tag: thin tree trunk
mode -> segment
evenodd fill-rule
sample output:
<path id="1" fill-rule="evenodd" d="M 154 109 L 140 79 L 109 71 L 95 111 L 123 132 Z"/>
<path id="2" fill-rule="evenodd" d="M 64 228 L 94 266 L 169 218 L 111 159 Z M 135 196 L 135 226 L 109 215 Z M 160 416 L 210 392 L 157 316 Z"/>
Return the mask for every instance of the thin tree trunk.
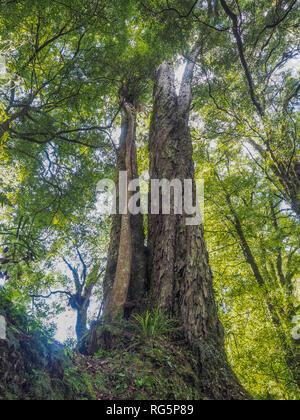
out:
<path id="1" fill-rule="evenodd" d="M 300 162 L 296 158 L 285 161 L 280 157 L 276 156 L 276 152 L 272 150 L 272 138 L 269 138 L 265 143 L 265 148 L 252 139 L 248 139 L 250 143 L 265 161 L 267 160 L 271 162 L 270 165 L 271 170 L 278 180 L 280 184 L 278 187 L 282 196 L 290 205 L 292 210 L 293 210 L 299 219 L 300 215 Z"/>
<path id="2" fill-rule="evenodd" d="M 233 223 L 240 242 L 243 253 L 246 261 L 250 266 L 254 276 L 264 295 L 265 303 L 278 338 L 281 344 L 287 366 L 298 390 L 300 391 L 300 374 L 298 357 L 299 359 L 299 351 L 296 345 L 294 346 L 291 338 L 288 338 L 280 317 L 275 308 L 268 294 L 267 288 L 267 284 L 260 270 L 253 254 L 244 233 L 242 225 L 238 216 L 234 208 L 230 197 L 224 189 L 225 196 L 233 218 Z"/>
<path id="3" fill-rule="evenodd" d="M 295 212 L 298 217 L 300 217 L 300 164 L 296 159 L 290 163 L 285 164 L 282 162 L 275 161 L 274 165 L 271 166 L 273 170 L 285 192 L 286 199 L 291 205 L 292 210 Z"/>
<path id="4" fill-rule="evenodd" d="M 242 399 L 248 397 L 228 364 L 224 348 L 223 329 L 218 317 L 214 296 L 211 271 L 202 226 L 186 226 L 186 215 L 149 215 L 149 231 L 150 271 L 152 298 L 152 305 L 160 307 L 181 322 L 185 336 L 199 363 L 199 370 L 205 394 L 215 399 Z M 200 50 L 195 48 L 187 65 L 179 95 L 176 94 L 174 69 L 172 63 L 163 63 L 158 70 L 154 96 L 154 107 L 150 135 L 150 174 L 152 179 L 182 180 L 187 179 L 194 180 L 194 170 L 193 151 L 189 125 L 189 112 L 191 101 L 191 83 L 193 76 L 194 62 Z"/>
<path id="5" fill-rule="evenodd" d="M 266 149 L 257 144 L 252 139 L 252 143 L 256 149 L 264 158 L 272 161 L 271 166 L 272 169 L 284 190 L 285 197 L 298 217 L 300 217 L 300 162 L 295 159 L 285 162 L 275 154 L 271 147 L 272 143 L 272 137 L 265 142 Z M 253 77 L 249 66 L 246 59 L 242 36 L 240 32 L 238 15 L 231 9 L 226 0 L 220 0 L 220 3 L 228 17 L 232 20 L 232 29 L 234 37 L 236 41 L 239 58 L 247 80 L 251 100 L 257 111 L 259 116 L 261 119 L 266 115 L 262 103 L 257 94 Z"/>
<path id="6" fill-rule="evenodd" d="M 77 337 L 78 342 L 82 341 L 81 340 L 87 332 L 87 309 L 88 309 L 85 305 L 85 307 L 78 309 L 77 312 L 76 328 L 75 329 Z"/>

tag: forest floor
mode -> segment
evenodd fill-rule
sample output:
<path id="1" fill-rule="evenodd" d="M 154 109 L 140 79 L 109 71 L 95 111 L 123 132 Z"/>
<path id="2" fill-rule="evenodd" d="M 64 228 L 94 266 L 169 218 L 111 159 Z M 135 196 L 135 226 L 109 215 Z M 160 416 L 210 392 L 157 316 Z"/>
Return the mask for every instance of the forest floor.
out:
<path id="1" fill-rule="evenodd" d="M 101 350 L 92 357 L 85 356 L 69 349 L 49 337 L 43 330 L 39 330 L 26 313 L 6 302 L 0 302 L 0 314 L 4 316 L 7 323 L 6 340 L 0 340 L 0 400 L 183 400 L 200 400 L 205 398 L 200 392 L 200 385 L 197 373 L 196 364 L 191 354 L 183 343 L 173 343 L 168 339 L 161 337 L 141 339 L 139 335 L 133 336 L 130 345 L 108 351 Z"/>
<path id="2" fill-rule="evenodd" d="M 103 400 L 193 400 L 204 399 L 199 391 L 200 385 L 196 373 L 196 366 L 191 354 L 185 352 L 183 348 L 164 339 L 155 339 L 140 343 L 136 343 L 130 351 L 118 350 L 113 350 L 109 352 L 101 351 L 93 357 L 84 356 L 76 353 L 73 358 L 77 371 L 81 372 L 81 376 L 88 381 L 92 399 Z"/>

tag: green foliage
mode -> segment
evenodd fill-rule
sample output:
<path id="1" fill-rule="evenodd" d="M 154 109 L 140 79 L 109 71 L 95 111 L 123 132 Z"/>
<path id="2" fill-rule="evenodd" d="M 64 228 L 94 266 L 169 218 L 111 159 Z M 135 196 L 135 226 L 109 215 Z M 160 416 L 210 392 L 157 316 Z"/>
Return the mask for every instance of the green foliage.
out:
<path id="1" fill-rule="evenodd" d="M 125 351 L 118 349 L 110 351 L 100 357 L 78 357 L 76 364 L 78 370 L 83 373 L 87 373 L 97 399 L 155 400 L 159 399 L 174 400 L 186 399 L 190 400 L 202 398 L 199 388 L 196 365 L 188 350 L 181 346 L 177 346 L 162 338 L 153 337 L 150 343 L 146 341 L 130 348 Z M 136 332 L 134 341 L 138 341 L 138 333 Z"/>
<path id="2" fill-rule="evenodd" d="M 64 382 L 71 391 L 74 396 L 74 399 L 79 400 L 94 400 L 96 399 L 91 379 L 89 375 L 81 371 L 74 365 L 65 370 Z"/>
<path id="3" fill-rule="evenodd" d="M 158 308 L 151 312 L 147 311 L 145 315 L 135 314 L 133 317 L 135 321 L 134 325 L 138 332 L 142 340 L 149 338 L 160 337 L 164 337 L 176 331 L 176 326 L 178 322 L 174 320 L 168 318 L 164 312 Z"/>
<path id="4" fill-rule="evenodd" d="M 105 358 L 106 355 L 108 355 L 108 352 L 104 350 L 99 350 L 98 352 L 94 354 L 94 358 L 97 359 L 101 359 Z"/>
<path id="5" fill-rule="evenodd" d="M 43 321 L 45 321 L 42 318 L 33 316 L 28 314 L 28 310 L 24 302 L 16 301 L 13 294 L 5 289 L 0 288 L 0 314 L 4 316 L 10 320 L 10 322 L 15 323 L 19 327 L 10 326 L 9 331 L 16 333 L 20 327 L 22 333 L 31 333 L 37 331 L 47 340 L 52 338 L 55 330 L 55 326 L 50 324 L 46 325 Z"/>
<path id="6" fill-rule="evenodd" d="M 139 166 L 144 172 L 149 167 L 147 145 L 151 114 L 153 82 L 156 69 L 161 62 L 181 55 L 187 56 L 195 37 L 201 38 L 202 50 L 196 68 L 191 124 L 193 135 L 197 176 L 204 178 L 206 183 L 206 211 L 205 228 L 220 315 L 224 325 L 228 358 L 248 391 L 259 399 L 297 399 L 298 395 L 286 357 L 286 345 L 296 352 L 291 336 L 292 319 L 299 309 L 299 222 L 295 215 L 299 193 L 299 79 L 295 59 L 300 55 L 297 2 L 264 0 L 227 2 L 233 13 L 237 16 L 244 58 L 232 30 L 232 21 L 219 1 L 199 2 L 192 0 L 155 1 L 115 0 L 65 0 L 61 2 L 46 0 L 3 1 L 0 13 L 0 55 L 6 58 L 7 74 L 0 81 L 0 259 L 6 261 L 0 267 L 0 271 L 7 274 L 4 288 L 0 293 L 0 309 L 10 320 L 8 335 L 12 348 L 20 352 L 20 336 L 35 336 L 37 342 L 33 357 L 47 353 L 47 343 L 55 331 L 50 319 L 65 310 L 68 304 L 66 298 L 51 304 L 35 299 L 33 311 L 31 296 L 59 290 L 75 293 L 72 278 L 61 269 L 62 256 L 72 263 L 76 272 L 80 273 L 82 268 L 75 249 L 80 249 L 89 269 L 88 285 L 95 300 L 102 300 L 102 276 L 95 283 L 95 270 L 104 266 L 109 241 L 110 219 L 98 216 L 96 185 L 102 178 L 113 178 L 116 157 L 112 142 L 118 143 L 117 133 L 120 126 L 120 89 L 125 83 L 146 112 L 139 113 L 137 138 Z M 177 370 L 184 378 L 185 372 L 157 343 L 143 354 L 125 356 L 115 353 L 110 361 L 114 374 L 84 375 L 72 367 L 64 373 L 69 386 L 78 399 L 88 399 L 106 395 L 184 397 L 200 396 L 176 375 L 168 382 L 167 376 Z M 140 342 L 154 341 L 176 331 L 176 324 L 157 309 L 135 317 L 134 327 Z M 32 371 L 33 391 L 28 398 L 64 396 L 63 385 L 57 380 L 58 393 L 52 392 L 52 377 L 39 366 Z M 129 357 L 134 357 L 138 367 L 135 376 L 121 371 L 130 363 Z M 255 274 L 245 250 L 245 242 L 261 276 Z M 24 396 L 22 386 L 16 394 L 10 386 L 6 390 L 6 397 Z M 99 363 L 109 355 L 101 350 L 95 357 Z M 115 387 L 110 394 L 109 384 L 113 379 Z"/>
<path id="7" fill-rule="evenodd" d="M 239 150 L 220 150 L 203 144 L 201 151 L 195 153 L 199 169 L 205 178 L 206 196 L 205 228 L 220 315 L 225 330 L 226 346 L 229 360 L 246 388 L 257 399 L 297 399 L 299 396 L 291 370 L 287 363 L 286 348 L 290 347 L 295 356 L 293 360 L 293 369 L 297 372 L 297 345 L 292 339 L 292 320 L 299 306 L 297 295 L 297 283 L 299 279 L 299 224 L 294 217 L 289 217 L 286 207 L 281 204 L 274 190 L 253 161 Z M 249 256 L 253 257 L 260 274 L 260 278 L 253 270 Z M 249 248 L 246 254 L 246 244 Z"/>
<path id="8" fill-rule="evenodd" d="M 72 376 L 73 383 L 76 377 L 75 372 L 69 372 L 72 365 L 69 355 L 65 354 L 63 346 L 55 342 L 51 337 L 53 332 L 47 330 L 37 321 L 26 313 L 25 309 L 19 305 L 12 304 L 7 298 L 2 290 L 0 294 L 0 314 L 4 316 L 8 325 L 7 330 L 7 341 L 1 340 L 0 345 L 0 400 L 56 400 L 73 399 L 80 392 L 75 393 L 75 389 L 69 382 Z M 85 383 L 81 389 L 86 396 L 87 388 Z M 83 382 L 83 379 L 77 374 L 77 380 Z"/>

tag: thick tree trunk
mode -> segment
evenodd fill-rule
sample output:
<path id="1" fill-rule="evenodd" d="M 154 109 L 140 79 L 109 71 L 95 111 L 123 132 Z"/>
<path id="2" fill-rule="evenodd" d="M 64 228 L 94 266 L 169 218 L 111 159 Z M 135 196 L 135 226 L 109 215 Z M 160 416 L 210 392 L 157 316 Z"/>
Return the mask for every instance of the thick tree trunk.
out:
<path id="1" fill-rule="evenodd" d="M 149 215 L 148 237 L 150 254 L 149 258 L 150 300 L 151 307 L 159 307 L 181 323 L 184 338 L 197 359 L 203 394 L 212 399 L 248 399 L 249 397 L 241 385 L 227 362 L 224 346 L 223 330 L 218 317 L 214 296 L 211 273 L 204 238 L 202 225 L 187 226 L 185 215 L 159 215 Z M 189 111 L 191 99 L 191 83 L 193 75 L 194 61 L 199 51 L 195 48 L 187 66 L 179 97 L 175 94 L 173 64 L 165 63 L 158 69 L 154 100 L 154 109 L 150 137 L 150 170 L 152 179 L 182 180 L 187 179 L 194 181 L 194 172 L 193 151 L 189 125 Z M 148 289 L 146 280 L 143 229 L 142 216 L 131 216 L 132 257 L 130 281 L 126 270 L 126 285 L 122 292 L 122 307 L 126 292 L 133 301 L 143 302 Z M 111 307 L 118 280 L 118 266 L 122 252 L 122 216 L 114 216 L 112 227 L 108 264 L 104 287 L 106 312 Z M 83 347 L 83 351 L 94 353 L 103 344 L 112 337 L 109 330 L 96 325 L 92 330 L 89 338 Z M 123 123 L 120 149 L 118 154 L 117 171 L 128 170 L 126 155 L 128 151 L 128 141 L 135 143 L 128 137 L 130 116 L 126 114 Z M 135 151 L 132 147 L 132 174 L 137 174 Z"/>
<path id="2" fill-rule="evenodd" d="M 134 308 L 138 308 L 141 303 L 144 296 L 146 277 L 146 258 L 144 246 L 145 241 L 142 215 L 132 215 L 128 213 L 124 215 L 119 214 L 119 173 L 126 171 L 128 178 L 128 182 L 138 177 L 135 140 L 136 132 L 136 124 L 135 111 L 129 103 L 125 103 L 120 142 L 120 146 L 117 155 L 116 175 L 115 180 L 117 191 L 117 214 L 112 216 L 112 223 L 107 268 L 104 283 L 104 318 L 111 319 L 121 313 L 127 317 Z M 127 204 L 130 198 L 129 192 Z"/>
<path id="3" fill-rule="evenodd" d="M 214 296 L 210 266 L 202 226 L 186 226 L 186 215 L 149 215 L 149 231 L 150 271 L 152 298 L 152 303 L 167 311 L 171 316 L 180 320 L 183 327 L 184 334 L 199 362 L 199 367 L 204 393 L 214 399 L 242 399 L 248 397 L 227 362 L 224 347 L 223 330 L 218 317 Z M 163 63 L 158 70 L 154 98 L 154 108 L 150 136 L 150 173 L 152 179 L 182 180 L 187 179 L 194 180 L 194 170 L 193 151 L 189 125 L 189 110 L 191 102 L 191 82 L 193 74 L 193 57 L 187 66 L 179 96 L 176 95 L 174 70 L 171 63 Z"/>

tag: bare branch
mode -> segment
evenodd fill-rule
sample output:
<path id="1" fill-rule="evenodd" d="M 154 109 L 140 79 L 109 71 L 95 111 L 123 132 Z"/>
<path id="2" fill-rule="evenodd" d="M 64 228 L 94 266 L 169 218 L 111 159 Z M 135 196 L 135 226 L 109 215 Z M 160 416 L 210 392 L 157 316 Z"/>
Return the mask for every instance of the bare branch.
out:
<path id="1" fill-rule="evenodd" d="M 73 295 L 69 292 L 63 291 L 57 291 L 53 292 L 50 292 L 49 295 L 43 296 L 45 295 L 30 295 L 31 298 L 34 298 L 47 299 L 51 297 L 53 295 L 61 294 L 66 295 L 71 298 L 72 296 Z"/>

